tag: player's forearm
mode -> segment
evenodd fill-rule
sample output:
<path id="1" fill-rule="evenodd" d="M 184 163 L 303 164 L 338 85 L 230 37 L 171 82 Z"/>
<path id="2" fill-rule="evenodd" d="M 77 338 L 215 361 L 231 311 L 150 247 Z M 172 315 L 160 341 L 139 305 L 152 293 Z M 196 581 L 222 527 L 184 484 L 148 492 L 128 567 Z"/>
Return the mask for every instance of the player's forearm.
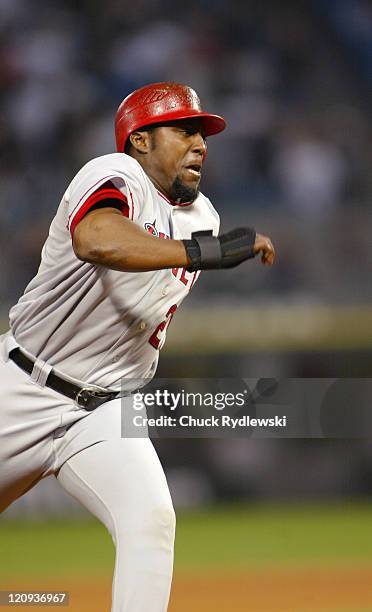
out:
<path id="1" fill-rule="evenodd" d="M 156 238 L 131 221 L 122 216 L 120 212 L 114 210 L 112 214 L 107 215 L 107 208 L 105 214 L 98 210 L 91 213 L 78 224 L 75 230 L 73 241 L 74 251 L 78 258 L 84 261 L 119 271 L 135 272 L 148 271 L 169 268 L 186 267 L 189 262 L 184 245 L 181 240 L 170 240 Z"/>

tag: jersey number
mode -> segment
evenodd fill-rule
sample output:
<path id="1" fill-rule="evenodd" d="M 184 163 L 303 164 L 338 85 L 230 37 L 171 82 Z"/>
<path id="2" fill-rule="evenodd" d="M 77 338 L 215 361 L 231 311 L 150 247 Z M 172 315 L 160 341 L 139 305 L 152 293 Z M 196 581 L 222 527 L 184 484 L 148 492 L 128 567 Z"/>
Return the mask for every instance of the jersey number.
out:
<path id="1" fill-rule="evenodd" d="M 184 268 L 173 268 L 172 271 L 173 276 L 176 278 L 186 286 L 190 285 L 189 289 L 191 290 L 195 282 L 198 275 L 198 271 L 194 272 L 189 272 Z"/>
<path id="2" fill-rule="evenodd" d="M 168 311 L 165 318 L 157 327 L 151 336 L 149 342 L 155 349 L 160 350 L 164 342 L 164 337 L 163 333 L 169 325 L 173 317 L 173 316 L 177 309 L 177 305 L 172 305 Z"/>

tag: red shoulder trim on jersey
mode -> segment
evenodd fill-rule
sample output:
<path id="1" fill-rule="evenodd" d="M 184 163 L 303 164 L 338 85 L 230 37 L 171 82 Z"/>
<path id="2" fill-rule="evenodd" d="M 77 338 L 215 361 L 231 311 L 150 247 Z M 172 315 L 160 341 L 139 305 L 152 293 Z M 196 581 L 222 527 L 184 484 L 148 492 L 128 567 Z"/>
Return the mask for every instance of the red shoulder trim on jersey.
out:
<path id="1" fill-rule="evenodd" d="M 129 217 L 129 208 L 126 196 L 119 190 L 114 187 L 107 187 L 107 182 L 104 186 L 100 187 L 97 191 L 90 195 L 71 221 L 70 232 L 72 237 L 76 227 L 79 222 L 94 205 L 101 201 L 109 199 L 114 199 L 120 201 L 122 214 L 127 217 Z"/>
<path id="2" fill-rule="evenodd" d="M 99 179 L 96 183 L 89 187 L 81 197 L 69 215 L 68 219 L 70 220 L 73 215 L 74 215 L 75 211 L 79 206 L 81 201 L 82 201 L 89 191 L 90 191 L 99 183 L 103 180 L 113 178 L 111 174 L 103 179 Z M 101 187 L 104 187 L 104 185 L 111 185 L 113 184 L 109 181 L 108 181 L 104 183 L 101 183 Z"/>

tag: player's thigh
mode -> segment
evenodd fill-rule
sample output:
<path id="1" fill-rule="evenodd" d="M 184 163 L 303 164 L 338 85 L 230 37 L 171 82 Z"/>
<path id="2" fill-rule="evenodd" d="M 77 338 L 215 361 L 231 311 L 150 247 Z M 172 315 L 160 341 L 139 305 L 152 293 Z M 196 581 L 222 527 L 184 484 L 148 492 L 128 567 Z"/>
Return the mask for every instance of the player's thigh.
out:
<path id="1" fill-rule="evenodd" d="M 53 462 L 52 434 L 58 422 L 58 415 L 54 416 L 48 398 L 42 397 L 43 391 L 30 382 L 29 377 L 12 362 L 0 359 L 0 511 L 2 511 L 46 475 Z"/>
<path id="2" fill-rule="evenodd" d="M 0 513 L 2 512 L 16 500 L 37 484 L 43 475 L 42 470 L 36 465 L 33 470 L 29 465 L 23 463 L 16 458 L 5 462 L 0 469 Z"/>
<path id="3" fill-rule="evenodd" d="M 175 520 L 173 507 L 165 475 L 157 454 L 149 438 L 119 438 L 98 443 L 81 451 L 69 459 L 61 468 L 57 476 L 58 480 L 65 490 L 78 500 L 107 526 L 112 535 L 121 529 L 132 533 L 148 524 L 149 530 L 159 524 L 173 533 Z"/>

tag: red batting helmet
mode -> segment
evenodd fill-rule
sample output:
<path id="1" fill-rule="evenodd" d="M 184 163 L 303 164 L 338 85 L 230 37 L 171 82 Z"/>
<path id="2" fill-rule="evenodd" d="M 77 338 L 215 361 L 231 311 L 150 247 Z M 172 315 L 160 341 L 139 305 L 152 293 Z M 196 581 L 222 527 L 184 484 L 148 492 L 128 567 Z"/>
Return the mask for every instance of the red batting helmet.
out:
<path id="1" fill-rule="evenodd" d="M 222 131 L 226 126 L 225 120 L 220 116 L 203 112 L 201 106 L 199 98 L 193 89 L 181 84 L 170 82 L 161 82 L 147 85 L 128 95 L 121 103 L 116 113 L 115 128 L 117 151 L 123 152 L 127 140 L 131 133 L 142 127 L 159 123 L 190 118 L 201 118 L 205 136 L 213 135 Z"/>

